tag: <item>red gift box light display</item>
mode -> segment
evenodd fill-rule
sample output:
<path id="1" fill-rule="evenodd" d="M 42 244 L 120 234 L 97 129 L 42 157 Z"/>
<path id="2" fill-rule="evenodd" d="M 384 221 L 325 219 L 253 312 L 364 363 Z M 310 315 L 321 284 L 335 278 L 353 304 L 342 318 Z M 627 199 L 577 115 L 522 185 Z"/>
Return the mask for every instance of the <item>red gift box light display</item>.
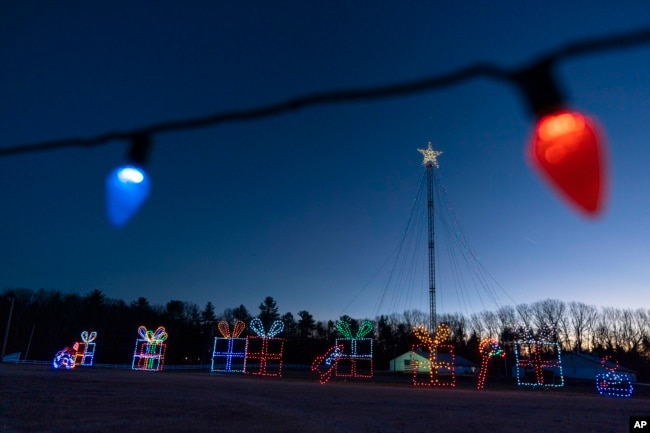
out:
<path id="1" fill-rule="evenodd" d="M 264 376 L 281 376 L 282 370 L 282 361 L 284 346 L 284 338 L 274 338 L 284 330 L 284 325 L 281 321 L 277 320 L 273 322 L 268 332 L 264 331 L 264 326 L 262 322 L 259 318 L 255 318 L 250 323 L 250 329 L 256 333 L 258 337 L 250 336 L 246 337 L 245 358 L 243 372 L 249 374 Z"/>

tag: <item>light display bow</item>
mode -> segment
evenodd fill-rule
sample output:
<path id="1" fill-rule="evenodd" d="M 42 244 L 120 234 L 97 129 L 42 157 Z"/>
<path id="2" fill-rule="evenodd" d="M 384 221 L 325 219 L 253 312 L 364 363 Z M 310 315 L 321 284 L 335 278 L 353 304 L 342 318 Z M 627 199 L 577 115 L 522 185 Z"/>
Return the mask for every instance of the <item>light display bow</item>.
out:
<path id="1" fill-rule="evenodd" d="M 93 342 L 96 338 L 98 333 L 94 331 L 90 332 L 84 331 L 81 334 L 81 338 L 83 342 L 87 344 Z"/>
<path id="2" fill-rule="evenodd" d="M 160 326 L 155 331 L 149 330 L 144 326 L 140 326 L 138 329 L 138 333 L 142 340 L 146 340 L 150 343 L 162 343 L 169 337 L 164 327 Z"/>
<path id="3" fill-rule="evenodd" d="M 311 368 L 311 372 L 319 372 L 320 376 L 320 384 L 326 384 L 330 379 L 337 366 L 338 362 L 342 355 L 344 347 L 341 345 L 336 345 L 332 347 L 323 355 L 316 357 L 313 362 Z"/>
<path id="4" fill-rule="evenodd" d="M 230 332 L 229 326 L 226 321 L 220 321 L 218 324 L 218 328 L 224 339 L 225 338 L 238 338 L 245 329 L 245 323 L 242 321 L 236 321 L 233 328 L 232 332 Z"/>
<path id="5" fill-rule="evenodd" d="M 601 359 L 601 365 L 607 372 L 597 374 L 595 379 L 597 391 L 598 391 L 600 395 L 614 397 L 623 397 L 627 398 L 632 396 L 633 388 L 631 380 L 628 374 L 617 371 L 619 367 L 618 361 L 614 361 L 614 367 L 607 366 L 607 362 L 611 362 L 609 355 Z"/>
<path id="6" fill-rule="evenodd" d="M 456 382 L 455 373 L 455 358 L 453 346 L 444 343 L 450 339 L 451 332 L 447 324 L 439 324 L 433 337 L 431 337 L 427 329 L 422 325 L 416 325 L 413 329 L 414 336 L 420 342 L 419 346 L 426 347 L 429 352 L 429 358 L 428 362 L 430 379 L 429 382 L 419 382 L 417 378 L 419 364 L 417 361 L 413 363 L 413 385 L 418 386 L 422 385 L 429 386 L 448 386 L 455 387 Z M 439 368 L 444 368 L 450 371 L 451 380 L 447 381 L 441 381 L 438 374 Z M 439 361 L 438 354 L 439 349 L 446 350 L 450 356 L 450 361 Z M 413 352 L 418 345 L 417 344 L 413 346 Z"/>
<path id="7" fill-rule="evenodd" d="M 515 350 L 517 381 L 518 385 L 526 385 L 550 387 L 560 387 L 564 385 L 564 381 L 563 370 L 561 362 L 561 352 L 560 347 L 557 341 L 557 334 L 555 329 L 545 324 L 540 327 L 538 334 L 534 334 L 532 330 L 524 325 L 520 325 L 515 328 Z M 534 373 L 535 381 L 531 382 L 526 380 L 526 371 L 532 368 Z M 553 378 L 550 383 L 544 376 L 545 369 L 548 372 L 553 372 Z M 555 379 L 559 379 L 559 383 L 556 383 Z"/>
<path id="8" fill-rule="evenodd" d="M 479 351 L 481 355 L 482 361 L 478 379 L 477 389 L 480 390 L 484 388 L 490 357 L 505 357 L 505 353 L 495 338 L 486 338 L 481 341 L 479 345 Z"/>
<path id="9" fill-rule="evenodd" d="M 264 326 L 262 322 L 259 318 L 254 318 L 250 323 L 250 327 L 259 337 L 264 338 L 272 338 L 284 331 L 284 325 L 282 321 L 278 320 L 274 321 L 271 326 L 267 333 L 264 329 Z"/>
<path id="10" fill-rule="evenodd" d="M 336 327 L 339 332 L 346 338 L 353 339 L 359 339 L 363 338 L 370 333 L 373 329 L 372 323 L 368 320 L 364 320 L 360 325 L 357 331 L 356 336 L 353 336 L 349 323 L 342 320 L 336 321 Z"/>

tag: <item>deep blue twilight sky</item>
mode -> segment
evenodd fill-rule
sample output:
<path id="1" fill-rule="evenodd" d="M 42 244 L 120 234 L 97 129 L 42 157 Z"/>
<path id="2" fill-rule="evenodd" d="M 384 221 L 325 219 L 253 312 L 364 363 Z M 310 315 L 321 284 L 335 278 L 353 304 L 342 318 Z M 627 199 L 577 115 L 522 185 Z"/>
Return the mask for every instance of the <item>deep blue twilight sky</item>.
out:
<path id="1" fill-rule="evenodd" d="M 11 287 L 50 288 L 84 294 L 95 288 L 129 302 L 142 295 L 158 305 L 175 298 L 203 305 L 212 300 L 218 311 L 244 303 L 253 313 L 266 295 L 275 297 L 282 313 L 307 309 L 318 319 L 334 319 L 343 313 L 360 318 L 412 308 L 426 309 L 426 276 L 423 271 L 408 302 L 377 304 L 386 283 L 381 275 L 372 278 L 399 244 L 423 171 L 417 149 L 430 141 L 443 152 L 439 174 L 480 262 L 507 293 L 500 304 L 531 303 L 548 297 L 597 305 L 635 308 L 650 307 L 650 45 L 576 58 L 560 63 L 557 74 L 572 106 L 599 119 L 608 139 L 611 162 L 611 186 L 608 207 L 600 218 L 589 221 L 564 205 L 527 166 L 523 153 L 534 123 L 515 87 L 481 78 L 435 92 L 386 100 L 310 108 L 268 119 L 156 136 L 148 168 L 154 186 L 147 204 L 123 230 L 112 229 L 105 217 L 103 187 L 105 175 L 124 158 L 128 144 L 118 142 L 92 149 L 70 149 L 0 158 L 0 291 Z M 502 1 L 431 2 L 337 1 L 236 2 L 28 1 L 5 3 L 0 11 L 0 147 L 79 136 L 270 103 L 311 92 L 390 83 L 444 73 L 480 60 L 514 68 L 564 43 L 650 25 L 649 1 Z M 469 313 L 492 306 L 478 302 L 462 305 L 449 273 L 441 265 L 438 283 L 440 311 Z"/>

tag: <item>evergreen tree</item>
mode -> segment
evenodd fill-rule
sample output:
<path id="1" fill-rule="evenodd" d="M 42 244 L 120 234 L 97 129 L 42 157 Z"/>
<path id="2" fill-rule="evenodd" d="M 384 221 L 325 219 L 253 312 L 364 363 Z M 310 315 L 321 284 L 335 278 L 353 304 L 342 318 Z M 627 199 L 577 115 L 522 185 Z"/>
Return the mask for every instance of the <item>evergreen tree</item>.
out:
<path id="1" fill-rule="evenodd" d="M 201 318 L 201 325 L 204 327 L 208 327 L 208 329 L 214 325 L 216 321 L 215 309 L 212 303 L 209 300 L 206 305 L 200 314 Z"/>
<path id="2" fill-rule="evenodd" d="M 264 300 L 259 306 L 260 314 L 259 312 L 258 317 L 262 322 L 266 331 L 269 329 L 272 323 L 280 318 L 276 301 L 271 296 L 267 296 Z"/>
<path id="3" fill-rule="evenodd" d="M 252 318 L 251 314 L 249 312 L 243 304 L 231 310 L 232 317 L 237 320 L 242 321 L 248 326 L 249 325 Z"/>
<path id="4" fill-rule="evenodd" d="M 300 318 L 298 322 L 298 327 L 299 335 L 301 339 L 307 339 L 313 336 L 313 334 L 316 329 L 316 324 L 312 315 L 306 310 L 302 310 L 297 313 Z"/>
<path id="5" fill-rule="evenodd" d="M 284 329 L 283 336 L 288 340 L 292 340 L 296 338 L 298 334 L 298 326 L 296 322 L 292 313 L 288 312 L 282 316 L 280 320 L 284 323 Z"/>

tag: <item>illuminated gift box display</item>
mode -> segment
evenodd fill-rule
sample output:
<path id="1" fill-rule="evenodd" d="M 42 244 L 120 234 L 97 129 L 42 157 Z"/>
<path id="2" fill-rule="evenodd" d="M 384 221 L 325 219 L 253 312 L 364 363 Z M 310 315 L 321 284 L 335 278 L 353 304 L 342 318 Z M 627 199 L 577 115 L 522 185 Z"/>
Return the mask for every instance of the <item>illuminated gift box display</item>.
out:
<path id="1" fill-rule="evenodd" d="M 515 331 L 515 352 L 517 381 L 518 385 L 552 387 L 560 387 L 564 385 L 564 379 L 561 361 L 561 351 L 556 339 L 556 332 L 545 324 L 535 336 L 530 329 L 520 326 Z"/>
<path id="2" fill-rule="evenodd" d="M 87 366 L 91 366 L 93 362 L 95 350 L 95 340 L 97 336 L 97 332 L 91 332 L 83 331 L 81 335 L 82 342 L 75 342 L 73 347 L 75 351 L 75 365 Z"/>
<path id="3" fill-rule="evenodd" d="M 284 325 L 281 321 L 277 320 L 272 324 L 268 332 L 265 332 L 264 327 L 260 319 L 256 318 L 250 322 L 250 329 L 256 333 L 257 337 L 246 337 L 244 373 L 263 376 L 281 376 L 282 368 L 282 361 L 284 345 L 284 338 L 273 338 L 284 330 Z"/>
<path id="4" fill-rule="evenodd" d="M 94 341 L 98 335 L 95 331 L 91 332 L 83 331 L 81 335 L 82 342 L 75 342 L 72 348 L 67 347 L 58 352 L 57 353 L 53 361 L 53 367 L 58 369 L 59 368 L 71 369 L 79 365 L 86 366 L 91 366 L 93 362 L 95 347 Z"/>
<path id="5" fill-rule="evenodd" d="M 488 338 L 482 340 L 479 345 L 479 350 L 482 360 L 478 380 L 477 389 L 480 390 L 484 388 L 489 362 L 492 357 L 505 357 L 505 353 L 495 338 Z"/>
<path id="6" fill-rule="evenodd" d="M 148 330 L 144 326 L 140 326 L 138 332 L 141 338 L 136 340 L 132 364 L 132 370 L 158 371 L 163 369 L 164 363 L 164 357 L 166 349 L 166 345 L 164 342 L 168 336 L 164 327 L 158 327 L 155 332 Z"/>
<path id="7" fill-rule="evenodd" d="M 609 356 L 602 359 L 602 365 L 607 371 L 604 373 L 597 374 L 595 379 L 597 391 L 603 396 L 618 397 L 631 397 L 633 390 L 632 382 L 628 374 L 621 372 L 617 372 L 618 366 L 618 362 L 612 367 L 608 366 L 607 363 Z"/>
<path id="8" fill-rule="evenodd" d="M 422 325 L 416 325 L 413 329 L 414 335 L 419 342 L 413 345 L 412 350 L 412 354 L 423 349 L 428 352 L 428 361 L 420 361 L 412 356 L 411 364 L 413 367 L 413 382 L 414 386 L 444 386 L 455 387 L 456 383 L 455 370 L 455 358 L 454 349 L 452 345 L 445 343 L 450 337 L 451 333 L 449 328 L 446 324 L 440 323 L 437 328 L 433 339 L 426 328 Z M 421 372 L 429 372 L 428 379 L 422 379 Z"/>
<path id="9" fill-rule="evenodd" d="M 348 323 L 344 321 L 337 321 L 336 328 L 345 338 L 336 338 L 335 345 L 343 348 L 335 367 L 336 376 L 342 377 L 363 378 L 372 378 L 374 373 L 373 366 L 373 338 L 363 338 L 373 330 L 373 326 L 370 321 L 366 320 L 360 324 L 355 337 L 352 332 Z"/>
<path id="10" fill-rule="evenodd" d="M 325 354 L 315 358 L 311 366 L 311 372 L 318 372 L 320 376 L 320 384 L 326 384 L 330 380 L 333 373 L 336 369 L 340 358 L 343 352 L 343 345 L 337 345 L 330 348 Z"/>
<path id="11" fill-rule="evenodd" d="M 230 373 L 243 372 L 244 368 L 246 353 L 246 338 L 238 338 L 245 328 L 245 323 L 242 321 L 236 321 L 231 334 L 227 321 L 219 321 L 218 328 L 223 337 L 215 337 L 212 359 L 211 372 L 226 372 Z"/>

